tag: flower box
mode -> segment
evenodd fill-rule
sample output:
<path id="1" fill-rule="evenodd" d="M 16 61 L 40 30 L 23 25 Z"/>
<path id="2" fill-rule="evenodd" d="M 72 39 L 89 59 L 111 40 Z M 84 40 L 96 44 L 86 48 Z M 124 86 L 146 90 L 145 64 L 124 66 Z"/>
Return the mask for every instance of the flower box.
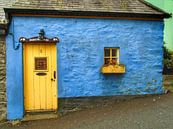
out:
<path id="1" fill-rule="evenodd" d="M 125 65 L 119 64 L 121 65 L 103 65 L 101 69 L 101 72 L 104 73 L 125 73 Z"/>

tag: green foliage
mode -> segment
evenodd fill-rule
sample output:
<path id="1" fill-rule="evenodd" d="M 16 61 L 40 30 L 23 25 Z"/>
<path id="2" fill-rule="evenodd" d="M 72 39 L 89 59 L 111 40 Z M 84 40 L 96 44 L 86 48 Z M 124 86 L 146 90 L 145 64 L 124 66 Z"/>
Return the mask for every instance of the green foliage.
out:
<path id="1" fill-rule="evenodd" d="M 173 74 L 173 52 L 169 51 L 164 45 L 164 60 L 163 64 L 164 62 L 164 66 L 163 73 L 166 74 Z"/>

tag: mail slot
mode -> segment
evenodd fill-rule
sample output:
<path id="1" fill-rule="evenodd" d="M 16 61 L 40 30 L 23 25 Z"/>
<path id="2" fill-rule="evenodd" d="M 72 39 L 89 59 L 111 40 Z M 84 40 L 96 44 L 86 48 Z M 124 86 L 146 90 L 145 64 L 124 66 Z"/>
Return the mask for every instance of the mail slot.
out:
<path id="1" fill-rule="evenodd" d="M 36 73 L 36 75 L 40 76 L 44 76 L 48 74 L 44 72 L 38 72 L 40 73 Z"/>

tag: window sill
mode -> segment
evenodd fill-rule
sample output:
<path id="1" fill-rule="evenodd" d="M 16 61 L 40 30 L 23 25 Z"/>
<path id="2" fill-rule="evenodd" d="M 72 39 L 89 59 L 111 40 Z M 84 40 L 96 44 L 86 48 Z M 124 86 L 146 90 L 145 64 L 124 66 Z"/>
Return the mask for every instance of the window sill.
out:
<path id="1" fill-rule="evenodd" d="M 119 64 L 121 65 L 103 65 L 101 69 L 101 72 L 106 74 L 107 73 L 125 73 L 125 65 Z"/>

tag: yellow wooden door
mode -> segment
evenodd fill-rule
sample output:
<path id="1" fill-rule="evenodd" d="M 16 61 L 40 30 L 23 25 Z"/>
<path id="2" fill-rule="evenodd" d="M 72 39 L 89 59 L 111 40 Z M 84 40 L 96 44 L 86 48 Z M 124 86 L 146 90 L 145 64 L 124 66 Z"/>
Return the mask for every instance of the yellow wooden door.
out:
<path id="1" fill-rule="evenodd" d="M 24 44 L 23 48 L 24 60 L 24 105 L 25 111 L 37 111 L 56 110 L 57 108 L 57 84 L 56 55 L 56 45 L 54 44 Z"/>

